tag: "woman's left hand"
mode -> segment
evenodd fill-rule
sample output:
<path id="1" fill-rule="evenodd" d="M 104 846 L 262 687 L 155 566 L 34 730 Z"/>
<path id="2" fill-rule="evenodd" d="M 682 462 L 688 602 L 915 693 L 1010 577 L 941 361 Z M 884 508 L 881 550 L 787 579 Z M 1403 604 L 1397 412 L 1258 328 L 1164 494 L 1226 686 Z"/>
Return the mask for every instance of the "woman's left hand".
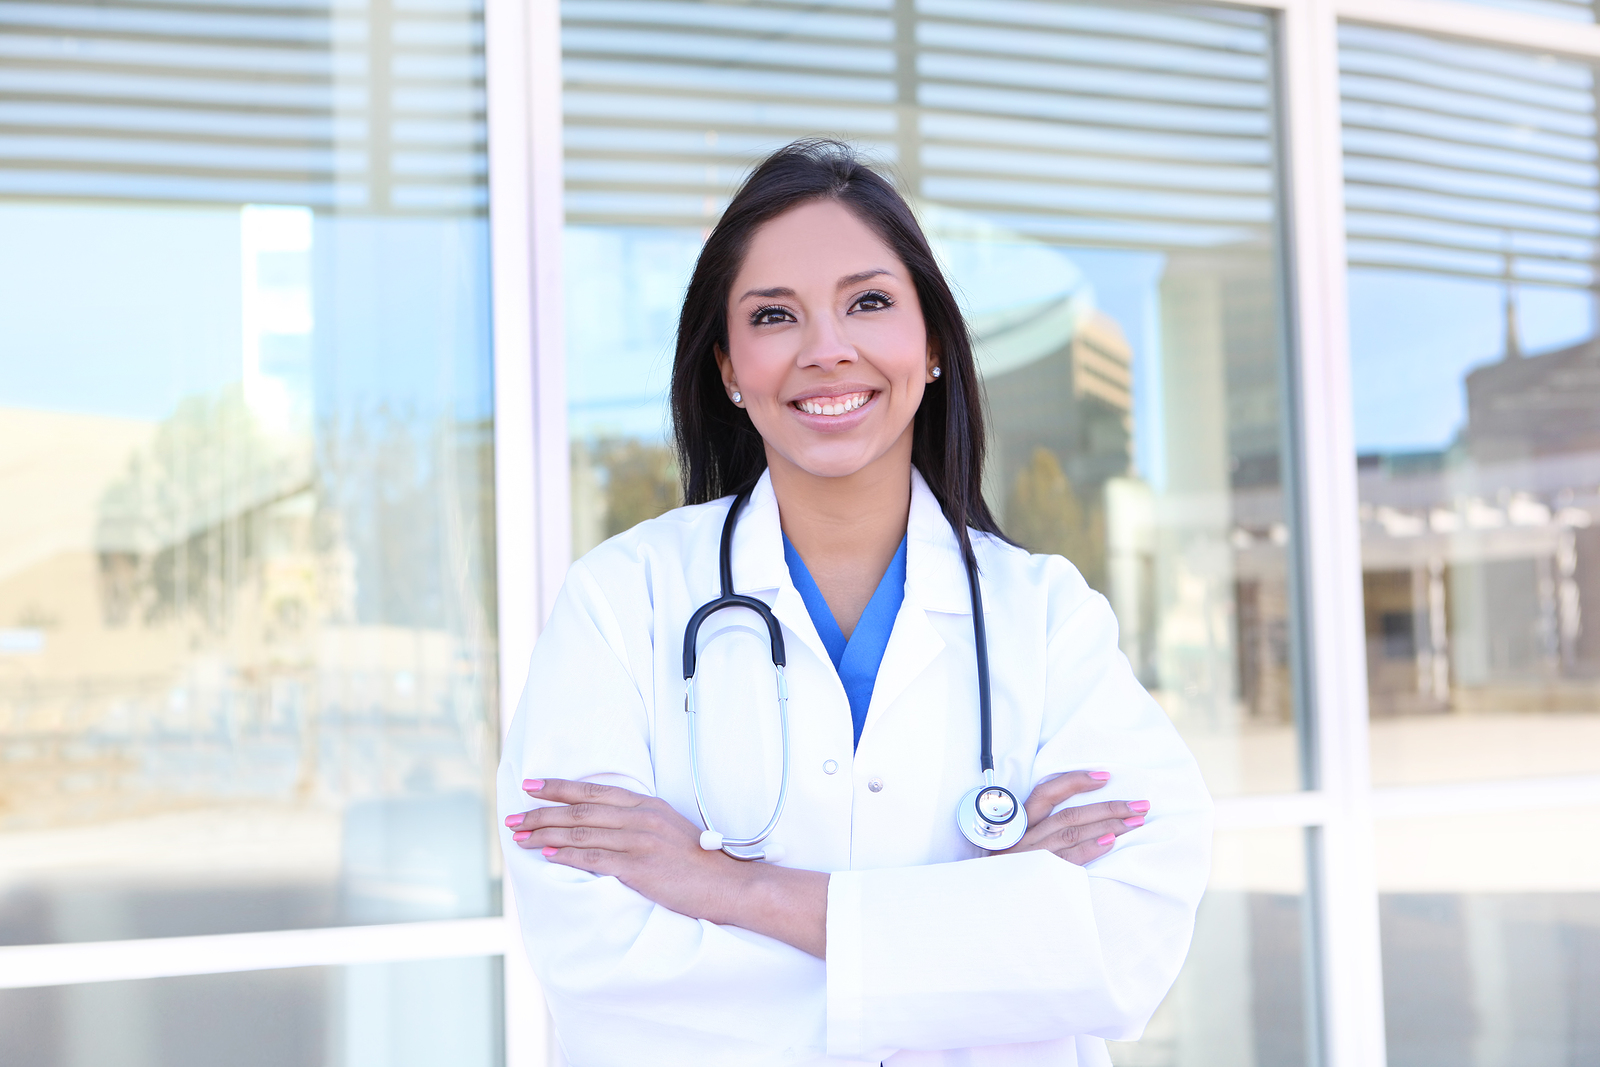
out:
<path id="1" fill-rule="evenodd" d="M 524 780 L 523 789 L 536 798 L 557 803 L 508 817 L 505 824 L 514 830 L 513 838 L 523 849 L 540 850 L 550 862 L 571 866 L 598 875 L 610 875 L 653 902 L 690 917 L 718 921 L 729 912 L 729 896 L 737 893 L 743 865 L 720 851 L 708 851 L 699 846 L 700 830 L 664 801 L 614 786 L 552 778 Z"/>

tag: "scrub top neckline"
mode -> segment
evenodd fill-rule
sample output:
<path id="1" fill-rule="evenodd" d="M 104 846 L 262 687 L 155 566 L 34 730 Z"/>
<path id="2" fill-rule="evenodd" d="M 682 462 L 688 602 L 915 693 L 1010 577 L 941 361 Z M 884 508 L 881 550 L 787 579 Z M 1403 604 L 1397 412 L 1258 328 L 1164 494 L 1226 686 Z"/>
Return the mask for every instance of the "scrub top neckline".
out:
<path id="1" fill-rule="evenodd" d="M 855 742 L 859 743 L 877 675 L 904 597 L 906 570 L 907 540 L 904 536 L 850 637 L 846 638 L 799 553 L 784 533 L 783 550 L 791 577 L 845 690 L 852 714 Z"/>

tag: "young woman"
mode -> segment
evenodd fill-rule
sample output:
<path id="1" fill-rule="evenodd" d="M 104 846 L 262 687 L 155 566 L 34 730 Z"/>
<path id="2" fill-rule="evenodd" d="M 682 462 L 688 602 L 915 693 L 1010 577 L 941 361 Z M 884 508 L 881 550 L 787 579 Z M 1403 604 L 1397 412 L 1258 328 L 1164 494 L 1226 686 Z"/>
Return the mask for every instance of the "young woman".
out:
<path id="1" fill-rule="evenodd" d="M 1062 557 L 1030 555 L 1005 540 L 984 502 L 981 394 L 966 326 L 917 221 L 893 188 L 837 142 L 800 142 L 771 155 L 743 185 L 703 248 L 684 301 L 671 390 L 686 506 L 611 539 L 574 564 L 532 660 L 529 681 L 506 744 L 499 789 L 508 867 L 528 948 L 568 1059 L 578 1067 L 856 1063 L 914 1065 L 1109 1064 L 1104 1039 L 1135 1039 L 1181 967 L 1208 869 L 1210 802 L 1191 755 L 1119 653 L 1113 612 Z M 684 650 L 690 618 L 730 583 L 733 591 L 771 606 L 772 624 L 748 606 L 711 612 Z M 772 666 L 786 659 L 787 717 L 781 728 Z M 728 844 L 757 836 L 781 803 L 776 829 L 758 846 Z M 985 660 L 993 731 L 981 728 Z M 986 744 L 994 756 L 991 790 L 979 763 Z M 687 669 L 693 669 L 693 711 L 684 700 Z M 729 528 L 727 576 L 718 556 Z M 1027 799 L 1008 819 L 1008 795 Z"/>

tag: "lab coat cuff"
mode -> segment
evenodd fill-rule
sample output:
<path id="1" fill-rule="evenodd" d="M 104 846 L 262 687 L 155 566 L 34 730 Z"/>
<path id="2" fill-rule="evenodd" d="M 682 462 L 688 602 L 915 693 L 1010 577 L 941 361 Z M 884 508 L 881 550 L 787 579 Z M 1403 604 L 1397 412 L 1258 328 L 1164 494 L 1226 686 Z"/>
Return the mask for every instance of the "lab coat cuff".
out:
<path id="1" fill-rule="evenodd" d="M 864 879 L 860 872 L 838 871 L 830 875 L 827 900 L 825 961 L 826 969 L 827 1051 L 830 1056 L 877 1062 L 898 1051 L 892 1048 L 867 1048 L 865 1007 L 866 997 L 865 978 L 866 968 L 864 914 Z"/>

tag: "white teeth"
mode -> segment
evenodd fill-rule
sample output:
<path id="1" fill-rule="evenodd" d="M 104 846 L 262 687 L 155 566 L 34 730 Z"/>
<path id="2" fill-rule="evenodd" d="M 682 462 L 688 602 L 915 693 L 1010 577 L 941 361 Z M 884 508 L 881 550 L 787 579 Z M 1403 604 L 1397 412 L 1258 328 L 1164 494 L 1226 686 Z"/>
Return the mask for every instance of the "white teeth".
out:
<path id="1" fill-rule="evenodd" d="M 803 400 L 796 402 L 796 406 L 808 414 L 834 416 L 845 414 L 862 407 L 871 397 L 872 393 L 857 393 L 841 401 L 825 403 L 814 400 Z"/>

